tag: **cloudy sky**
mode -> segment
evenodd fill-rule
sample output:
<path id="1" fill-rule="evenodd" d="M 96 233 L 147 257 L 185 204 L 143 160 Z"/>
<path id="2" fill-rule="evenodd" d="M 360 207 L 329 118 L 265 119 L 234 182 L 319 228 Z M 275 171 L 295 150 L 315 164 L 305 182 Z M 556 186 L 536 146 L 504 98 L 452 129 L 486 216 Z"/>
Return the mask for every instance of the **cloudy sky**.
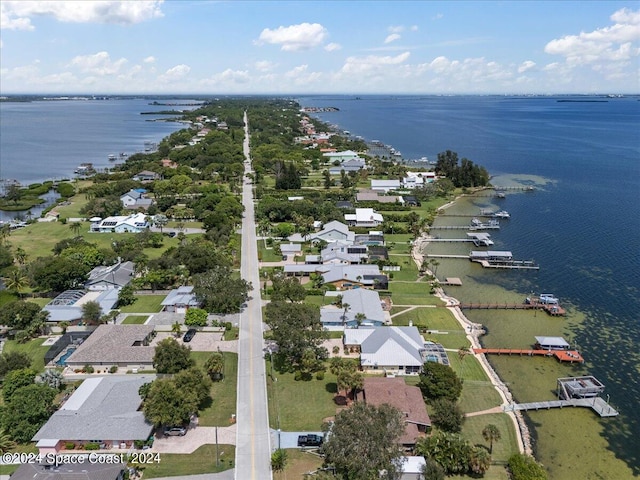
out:
<path id="1" fill-rule="evenodd" d="M 0 6 L 0 93 L 190 93 L 217 94 L 386 93 L 408 94 L 505 93 L 640 93 L 640 9 L 638 1 L 409 1 L 204 1 L 1 1 Z"/>

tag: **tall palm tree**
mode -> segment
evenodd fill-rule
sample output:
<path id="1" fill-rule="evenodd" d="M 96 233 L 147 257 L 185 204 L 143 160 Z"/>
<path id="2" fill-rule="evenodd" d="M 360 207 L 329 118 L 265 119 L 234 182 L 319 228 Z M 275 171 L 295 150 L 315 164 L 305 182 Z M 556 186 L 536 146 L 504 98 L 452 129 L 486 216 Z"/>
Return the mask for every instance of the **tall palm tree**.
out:
<path id="1" fill-rule="evenodd" d="M 15 293 L 20 297 L 21 295 L 20 291 L 24 289 L 29 286 L 29 282 L 28 278 L 21 269 L 15 268 L 10 270 L 8 276 L 4 277 L 3 280 L 7 290 L 11 291 Z"/>
<path id="2" fill-rule="evenodd" d="M 4 453 L 7 452 L 12 449 L 15 448 L 16 444 L 11 438 L 11 437 L 2 430 L 0 430 L 0 453 Z"/>
<path id="3" fill-rule="evenodd" d="M 501 435 L 500 431 L 496 425 L 492 424 L 487 424 L 482 431 L 483 438 L 490 443 L 490 448 L 489 452 L 492 453 L 493 443 L 498 441 L 501 439 Z"/>
<path id="4" fill-rule="evenodd" d="M 76 221 L 69 224 L 69 227 L 72 231 L 76 237 L 79 236 L 80 228 L 81 230 L 82 225 L 81 223 Z"/>

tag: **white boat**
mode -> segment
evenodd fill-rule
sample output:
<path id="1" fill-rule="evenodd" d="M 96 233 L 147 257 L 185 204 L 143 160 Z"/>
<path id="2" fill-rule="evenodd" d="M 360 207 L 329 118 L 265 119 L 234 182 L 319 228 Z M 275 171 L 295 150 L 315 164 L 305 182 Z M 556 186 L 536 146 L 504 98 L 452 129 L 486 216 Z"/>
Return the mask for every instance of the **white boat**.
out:
<path id="1" fill-rule="evenodd" d="M 497 218 L 508 219 L 510 218 L 510 214 L 507 211 L 503 210 L 495 213 L 493 216 Z"/>
<path id="2" fill-rule="evenodd" d="M 108 160 L 111 161 L 115 161 L 117 157 L 116 156 L 115 154 L 109 154 L 108 156 Z"/>

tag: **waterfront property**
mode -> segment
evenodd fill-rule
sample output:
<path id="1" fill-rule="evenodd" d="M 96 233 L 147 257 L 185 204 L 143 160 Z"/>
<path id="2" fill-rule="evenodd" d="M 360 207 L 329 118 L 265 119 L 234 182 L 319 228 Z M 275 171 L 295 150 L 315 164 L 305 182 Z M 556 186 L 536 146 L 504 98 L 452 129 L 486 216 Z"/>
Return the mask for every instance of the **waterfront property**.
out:
<path id="1" fill-rule="evenodd" d="M 418 439 L 422 438 L 431 426 L 431 422 L 419 387 L 406 385 L 403 378 L 368 377 L 364 379 L 363 389 L 358 393 L 358 397 L 367 404 L 378 406 L 387 404 L 400 410 L 403 414 L 405 425 L 405 429 L 398 442 L 405 448 L 413 449 Z"/>
<path id="2" fill-rule="evenodd" d="M 353 328 L 363 326 L 380 326 L 391 321 L 389 314 L 383 310 L 384 303 L 377 292 L 369 289 L 360 288 L 344 291 L 343 293 L 331 292 L 326 293 L 327 297 L 336 297 L 341 294 L 341 303 L 338 305 L 329 305 L 323 306 L 320 310 L 320 318 L 324 328 L 328 330 L 340 331 L 346 328 Z"/>
<path id="3" fill-rule="evenodd" d="M 570 348 L 570 344 L 562 337 L 556 337 L 536 336 L 535 338 L 536 340 L 535 347 L 539 349 L 550 350 L 567 350 Z"/>
<path id="4" fill-rule="evenodd" d="M 514 260 L 511 251 L 471 251 L 469 257 L 471 261 L 479 263 L 485 268 L 516 269 L 540 269 L 533 261 Z"/>
<path id="5" fill-rule="evenodd" d="M 90 231 L 92 232 L 105 233 L 139 233 L 151 227 L 144 213 L 137 213 L 126 216 L 111 216 L 92 223 Z"/>
<path id="6" fill-rule="evenodd" d="M 146 420 L 140 408 L 142 400 L 139 394 L 139 389 L 143 384 L 151 382 L 155 376 L 100 376 L 87 379 L 35 434 L 32 440 L 37 442 L 36 446 L 41 454 L 57 453 L 64 449 L 71 450 L 81 450 L 85 444 L 96 443 L 102 449 L 113 449 L 124 450 L 132 448 L 135 440 L 147 441 L 153 431 L 153 425 Z M 73 448 L 68 448 L 68 444 L 73 444 Z"/>

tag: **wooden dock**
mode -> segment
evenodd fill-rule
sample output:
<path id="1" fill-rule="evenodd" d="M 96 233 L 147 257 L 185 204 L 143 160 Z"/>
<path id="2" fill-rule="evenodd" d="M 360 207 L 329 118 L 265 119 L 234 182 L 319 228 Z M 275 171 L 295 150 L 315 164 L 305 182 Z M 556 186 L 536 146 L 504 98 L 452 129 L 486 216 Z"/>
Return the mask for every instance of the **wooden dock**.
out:
<path id="1" fill-rule="evenodd" d="M 521 310 L 544 310 L 548 315 L 555 316 L 562 316 L 566 315 L 566 310 L 558 305 L 552 305 L 536 303 L 531 304 L 523 303 L 516 304 L 504 303 L 505 304 L 497 303 L 460 303 L 459 308 L 468 310 L 475 309 L 487 310 L 496 309 Z"/>
<path id="2" fill-rule="evenodd" d="M 577 363 L 584 363 L 584 360 L 578 351 L 572 350 L 548 350 L 526 349 L 511 349 L 489 348 L 482 348 L 480 349 L 473 349 L 474 353 L 506 355 L 531 356 L 537 356 L 554 357 L 562 362 Z"/>
<path id="3" fill-rule="evenodd" d="M 518 269 L 535 270 L 539 270 L 540 267 L 529 261 L 513 260 L 507 263 L 491 263 L 486 260 L 475 260 L 474 258 L 473 262 L 480 263 L 483 268 L 508 269 Z"/>
<path id="4" fill-rule="evenodd" d="M 574 398 L 566 400 L 557 400 L 517 404 L 512 404 L 504 407 L 504 412 L 515 411 L 539 410 L 555 408 L 572 407 L 583 407 L 590 408 L 596 412 L 601 417 L 611 417 L 619 415 L 619 412 L 603 399 L 600 397 L 594 397 L 592 398 Z"/>

